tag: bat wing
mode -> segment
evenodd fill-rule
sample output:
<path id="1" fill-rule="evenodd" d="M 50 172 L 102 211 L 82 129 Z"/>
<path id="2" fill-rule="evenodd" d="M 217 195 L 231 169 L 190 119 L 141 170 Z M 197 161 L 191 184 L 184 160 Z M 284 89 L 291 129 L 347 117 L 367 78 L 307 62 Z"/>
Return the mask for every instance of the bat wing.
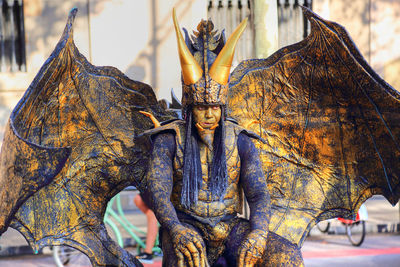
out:
<path id="1" fill-rule="evenodd" d="M 77 10 L 73 9 L 70 15 L 64 32 L 54 51 L 41 69 L 10 117 L 10 133 L 17 135 L 5 139 L 1 156 L 3 161 L 15 169 L 19 166 L 25 169 L 23 174 L 8 171 L 8 175 L 1 177 L 1 181 L 6 185 L 6 191 L 12 190 L 14 176 L 20 177 L 22 182 L 33 181 L 34 186 L 29 187 L 29 196 L 19 201 L 19 206 L 12 204 L 15 213 L 11 226 L 19 230 L 35 250 L 47 245 L 69 245 L 82 251 L 89 257 L 93 265 L 125 265 L 130 266 L 138 264 L 137 260 L 110 239 L 102 222 L 108 201 L 129 184 L 141 189 L 149 147 L 136 141 L 136 136 L 153 127 L 151 121 L 138 111 L 145 111 L 152 113 L 160 122 L 175 117 L 162 109 L 151 87 L 145 84 L 131 80 L 114 67 L 97 67 L 92 65 L 80 54 L 73 41 L 72 24 Z M 44 177 L 37 179 L 43 171 Z M 7 171 L 2 163 L 3 173 Z M 8 160 L 10 154 L 13 160 Z"/>
<path id="2" fill-rule="evenodd" d="M 365 61 L 343 27 L 335 23 L 326 21 L 307 9 L 303 9 L 312 26 L 310 35 L 301 42 L 281 49 L 266 59 L 245 60 L 234 71 L 231 78 L 229 100 L 231 111 L 230 115 L 242 125 L 259 134 L 265 142 L 258 141 L 255 145 L 259 148 L 272 200 L 272 214 L 270 230 L 301 246 L 309 231 L 318 221 L 336 217 L 353 217 L 362 203 L 374 194 L 382 194 L 394 205 L 400 198 L 400 178 L 400 94 L 378 76 Z"/>

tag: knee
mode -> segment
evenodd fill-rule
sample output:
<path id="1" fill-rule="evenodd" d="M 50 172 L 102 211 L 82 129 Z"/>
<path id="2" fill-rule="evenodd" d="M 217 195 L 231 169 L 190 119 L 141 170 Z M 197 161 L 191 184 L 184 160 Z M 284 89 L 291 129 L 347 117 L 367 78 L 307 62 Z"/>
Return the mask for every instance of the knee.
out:
<path id="1" fill-rule="evenodd" d="M 140 195 L 136 195 L 134 198 L 134 202 L 137 207 L 144 213 L 146 213 L 149 209 L 146 204 L 143 200 Z"/>
<path id="2" fill-rule="evenodd" d="M 143 202 L 143 201 L 140 195 L 139 194 L 135 196 L 133 200 L 136 206 L 140 206 Z"/>
<path id="3" fill-rule="evenodd" d="M 267 263 L 271 264 L 268 266 L 303 266 L 304 264 L 300 248 L 295 244 L 284 238 L 272 232 L 270 232 L 268 236 L 268 243 L 264 258 Z"/>

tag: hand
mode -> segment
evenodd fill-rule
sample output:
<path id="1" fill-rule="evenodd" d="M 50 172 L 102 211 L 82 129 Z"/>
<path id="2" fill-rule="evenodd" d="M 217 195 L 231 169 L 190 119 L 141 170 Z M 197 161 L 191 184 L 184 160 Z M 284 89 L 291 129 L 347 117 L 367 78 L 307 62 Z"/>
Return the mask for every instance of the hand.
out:
<path id="1" fill-rule="evenodd" d="M 239 249 L 239 262 L 238 266 L 242 267 L 252 267 L 261 259 L 266 248 L 267 242 L 267 234 L 263 231 L 259 230 L 255 230 L 250 232 Z"/>
<path id="2" fill-rule="evenodd" d="M 172 240 L 174 246 L 175 252 L 178 258 L 178 266 L 185 266 L 184 262 L 186 257 L 186 261 L 190 267 L 198 267 L 196 266 L 205 267 L 209 267 L 208 262 L 206 256 L 205 250 L 205 246 L 203 240 L 199 234 L 195 230 L 185 227 L 182 225 L 177 225 L 171 230 L 171 234 Z"/>

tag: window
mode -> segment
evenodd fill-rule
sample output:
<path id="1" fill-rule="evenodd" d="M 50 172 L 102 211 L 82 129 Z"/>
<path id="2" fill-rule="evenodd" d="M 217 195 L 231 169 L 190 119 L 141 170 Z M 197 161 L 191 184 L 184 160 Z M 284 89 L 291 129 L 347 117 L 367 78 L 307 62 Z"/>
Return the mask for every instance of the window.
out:
<path id="1" fill-rule="evenodd" d="M 210 0 L 208 3 L 208 14 L 213 22 L 215 27 L 214 29 L 220 31 L 225 29 L 225 38 L 229 38 L 230 35 L 245 17 L 249 17 L 249 22 L 247 26 L 247 30 L 243 32 L 243 33 L 236 46 L 235 53 L 232 65 L 234 67 L 244 59 L 254 58 L 254 29 L 252 20 L 253 18 L 251 10 L 252 10 L 252 0 L 227 0 L 223 1 L 219 0 Z"/>
<path id="2" fill-rule="evenodd" d="M 312 6 L 312 0 L 277 0 L 278 16 L 278 22 L 279 32 L 278 36 L 279 40 L 279 47 L 283 47 L 300 41 L 308 35 L 310 31 L 310 25 L 308 21 L 304 15 L 302 11 L 301 6 L 308 7 L 310 10 Z"/>
<path id="3" fill-rule="evenodd" d="M 253 44 L 255 31 L 253 23 L 253 14 L 254 0 L 210 0 L 208 3 L 208 13 L 218 30 L 226 29 L 227 37 L 234 29 L 245 17 L 249 17 L 249 23 L 247 29 L 239 41 L 237 46 L 233 65 L 234 65 L 244 59 L 253 58 L 255 53 Z M 302 12 L 301 5 L 311 9 L 312 5 L 312 0 L 277 0 L 278 24 L 278 46 L 279 48 L 299 42 L 309 34 L 310 30 L 310 24 Z"/>
<path id="4" fill-rule="evenodd" d="M 26 71 L 25 39 L 24 27 L 23 4 L 23 0 L 0 0 L 1 5 L 0 28 L 0 72 L 7 72 Z"/>

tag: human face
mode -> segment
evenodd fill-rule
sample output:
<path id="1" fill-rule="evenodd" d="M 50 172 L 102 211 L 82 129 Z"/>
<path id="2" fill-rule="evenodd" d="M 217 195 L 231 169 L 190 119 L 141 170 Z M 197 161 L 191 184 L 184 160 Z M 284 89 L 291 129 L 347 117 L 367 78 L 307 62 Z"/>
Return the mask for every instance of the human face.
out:
<path id="1" fill-rule="evenodd" d="M 193 112 L 194 120 L 196 124 L 198 123 L 202 128 L 206 129 L 215 128 L 215 126 L 219 123 L 221 116 L 221 109 L 219 105 L 195 105 L 192 110 Z"/>

